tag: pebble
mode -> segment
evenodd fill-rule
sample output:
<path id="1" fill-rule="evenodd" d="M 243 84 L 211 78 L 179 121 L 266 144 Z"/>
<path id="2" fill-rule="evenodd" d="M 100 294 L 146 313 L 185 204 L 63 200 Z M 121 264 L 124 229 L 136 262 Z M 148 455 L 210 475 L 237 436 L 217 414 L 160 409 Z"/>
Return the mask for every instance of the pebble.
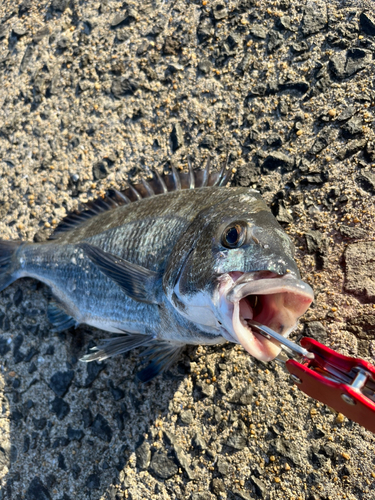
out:
<path id="1" fill-rule="evenodd" d="M 371 36 L 375 36 L 375 18 L 374 14 L 369 11 L 363 11 L 360 15 L 359 19 L 360 21 L 360 26 L 363 32 Z"/>
<path id="2" fill-rule="evenodd" d="M 86 482 L 86 487 L 90 490 L 95 490 L 99 489 L 100 485 L 100 478 L 99 474 L 93 473 L 88 476 Z"/>
<path id="3" fill-rule="evenodd" d="M 70 410 L 70 405 L 61 398 L 57 397 L 55 397 L 55 398 L 51 403 L 51 409 L 53 413 L 55 413 L 58 420 L 62 420 L 69 414 Z"/>
<path id="4" fill-rule="evenodd" d="M 106 418 L 104 417 L 99 413 L 98 413 L 95 418 L 91 426 L 91 431 L 93 435 L 106 442 L 110 442 L 112 438 L 113 433 Z"/>
<path id="5" fill-rule="evenodd" d="M 57 396 L 62 397 L 66 394 L 73 380 L 74 376 L 74 370 L 70 370 L 66 372 L 56 372 L 50 379 L 49 386 L 54 392 Z"/>
<path id="6" fill-rule="evenodd" d="M 32 479 L 32 480 L 29 485 L 26 494 L 27 500 L 51 500 L 51 496 L 48 490 L 41 481 L 38 476 L 37 476 Z"/>
<path id="7" fill-rule="evenodd" d="M 151 451 L 149 443 L 148 444 L 145 440 L 135 451 L 137 459 L 137 467 L 141 469 L 146 469 L 149 467 L 151 459 Z"/>
<path id="8" fill-rule="evenodd" d="M 162 479 L 168 479 L 172 477 L 178 473 L 178 468 L 176 464 L 163 453 L 155 453 L 152 458 L 149 469 L 155 474 Z"/>
<path id="9" fill-rule="evenodd" d="M 81 429 L 72 429 L 70 425 L 68 425 L 67 432 L 67 436 L 69 440 L 74 441 L 81 441 L 83 438 L 85 434 L 84 433 Z"/>
<path id="10" fill-rule="evenodd" d="M 306 36 L 311 35 L 320 31 L 324 29 L 328 22 L 327 6 L 325 2 L 321 0 L 311 1 L 313 0 L 308 0 L 305 7 L 303 11 L 302 28 L 302 33 Z"/>

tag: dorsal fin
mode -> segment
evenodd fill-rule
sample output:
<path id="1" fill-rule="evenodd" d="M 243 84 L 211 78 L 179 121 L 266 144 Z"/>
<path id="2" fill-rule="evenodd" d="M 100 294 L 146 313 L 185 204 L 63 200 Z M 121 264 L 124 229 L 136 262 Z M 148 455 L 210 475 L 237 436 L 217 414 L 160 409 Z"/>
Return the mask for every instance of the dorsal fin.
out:
<path id="1" fill-rule="evenodd" d="M 58 238 L 61 233 L 72 230 L 88 219 L 106 211 L 111 210 L 130 203 L 139 201 L 150 196 L 159 195 L 178 190 L 193 189 L 208 186 L 223 186 L 227 185 L 231 177 L 232 171 L 228 168 L 228 160 L 223 166 L 220 172 L 210 172 L 211 165 L 209 157 L 205 167 L 206 168 L 194 171 L 189 158 L 189 172 L 178 172 L 174 166 L 171 167 L 171 173 L 161 175 L 156 171 L 152 171 L 152 178 L 146 180 L 142 178 L 140 183 L 134 184 L 129 184 L 124 190 L 120 191 L 111 188 L 104 197 L 88 202 L 81 211 L 76 210 L 66 216 L 55 229 L 49 239 L 52 240 Z"/>

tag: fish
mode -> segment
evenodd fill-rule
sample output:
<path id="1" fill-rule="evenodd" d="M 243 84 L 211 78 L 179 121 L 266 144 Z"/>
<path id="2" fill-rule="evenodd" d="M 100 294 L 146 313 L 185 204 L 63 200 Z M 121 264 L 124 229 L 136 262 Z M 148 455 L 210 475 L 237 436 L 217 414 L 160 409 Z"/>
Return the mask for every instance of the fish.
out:
<path id="1" fill-rule="evenodd" d="M 105 196 L 87 204 L 83 210 L 70 213 L 58 225 L 48 240 L 36 243 L 17 240 L 0 240 L 0 292 L 16 280 L 25 277 L 33 278 L 49 285 L 53 297 L 48 306 L 47 315 L 55 330 L 60 331 L 85 324 L 117 335 L 102 340 L 82 361 L 99 361 L 134 348 L 144 347 L 139 379 L 145 382 L 171 367 L 186 345 L 212 345 L 230 342 L 242 345 L 249 354 L 262 361 L 270 361 L 279 354 L 281 347 L 275 340 L 265 338 L 251 327 L 251 319 L 264 325 L 286 337 L 296 328 L 299 317 L 304 314 L 314 299 L 312 288 L 302 280 L 295 260 L 293 243 L 275 218 L 258 191 L 245 187 L 229 187 L 231 172 L 224 164 L 220 172 L 212 172 L 209 159 L 204 169 L 194 169 L 189 159 L 187 172 L 179 172 L 172 165 L 170 173 L 159 174 L 155 169 L 148 180 L 143 178 L 138 184 L 130 184 L 122 191 L 111 189 Z"/>

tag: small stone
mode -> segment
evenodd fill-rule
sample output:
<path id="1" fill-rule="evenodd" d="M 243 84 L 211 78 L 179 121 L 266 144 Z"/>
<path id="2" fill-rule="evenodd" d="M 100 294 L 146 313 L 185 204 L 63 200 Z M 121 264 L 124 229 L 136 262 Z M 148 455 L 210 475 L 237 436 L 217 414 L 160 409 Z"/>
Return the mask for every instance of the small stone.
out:
<path id="1" fill-rule="evenodd" d="M 35 372 L 36 370 L 37 372 L 37 367 L 34 362 L 31 362 L 28 369 L 28 373 L 31 374 Z"/>
<path id="2" fill-rule="evenodd" d="M 2 25 L 0 25 L 0 40 L 6 37 L 7 35 L 7 29 L 8 27 L 4 24 Z"/>
<path id="3" fill-rule="evenodd" d="M 191 497 L 191 500 L 212 500 L 212 495 L 208 492 L 199 492 L 197 493 L 193 493 Z"/>
<path id="4" fill-rule="evenodd" d="M 233 394 L 230 399 L 230 402 L 243 405 L 247 405 L 251 404 L 253 398 L 254 392 L 254 388 L 250 385 L 248 385 L 248 386 L 241 390 Z"/>
<path id="5" fill-rule="evenodd" d="M 72 475 L 74 480 L 78 480 L 79 477 L 81 472 L 81 469 L 78 464 L 74 463 L 71 468 Z"/>
<path id="6" fill-rule="evenodd" d="M 273 52 L 277 49 L 281 47 L 283 45 L 284 39 L 282 35 L 278 31 L 272 30 L 269 35 L 268 43 L 267 44 L 267 48 L 269 52 Z"/>
<path id="7" fill-rule="evenodd" d="M 197 36 L 200 44 L 201 43 L 207 40 L 213 36 L 214 32 L 213 26 L 211 20 L 208 18 L 204 18 L 199 24 L 197 30 Z"/>
<path id="8" fill-rule="evenodd" d="M 375 194 L 375 173 L 368 171 L 369 172 L 364 172 L 356 177 L 356 182 L 363 190 L 372 194 Z"/>
<path id="9" fill-rule="evenodd" d="M 80 429 L 72 429 L 70 425 L 69 424 L 67 431 L 67 436 L 69 440 L 74 441 L 81 441 L 84 436 L 84 432 Z"/>
<path id="10" fill-rule="evenodd" d="M 307 249 L 308 253 L 312 254 L 318 252 L 321 254 L 325 254 L 328 249 L 328 241 L 326 236 L 319 231 L 310 231 L 305 234 L 305 236 Z"/>
<path id="11" fill-rule="evenodd" d="M 166 55 L 177 55 L 177 54 L 181 47 L 179 41 L 170 36 L 167 36 L 165 40 L 163 47 L 163 54 Z"/>
<path id="12" fill-rule="evenodd" d="M 345 121 L 349 119 L 354 115 L 356 111 L 354 106 L 347 106 L 344 110 L 340 112 L 336 119 L 340 122 L 343 121 Z"/>
<path id="13" fill-rule="evenodd" d="M 175 151 L 184 145 L 184 134 L 181 125 L 177 122 L 173 127 L 170 137 L 171 141 L 172 149 L 173 153 Z"/>
<path id="14" fill-rule="evenodd" d="M 338 413 L 335 419 L 335 422 L 339 424 L 341 424 L 345 421 L 345 417 L 342 413 Z"/>
<path id="15" fill-rule="evenodd" d="M 49 35 L 50 34 L 50 30 L 48 26 L 46 26 L 37 31 L 33 37 L 33 41 L 36 43 L 37 43 L 43 39 L 44 37 Z"/>
<path id="16" fill-rule="evenodd" d="M 303 463 L 301 453 L 303 452 L 295 443 L 284 438 L 276 438 L 273 442 L 271 446 L 270 455 L 277 453 L 282 456 L 287 458 L 293 462 L 297 467 L 302 467 Z"/>
<path id="17" fill-rule="evenodd" d="M 67 470 L 67 467 L 65 462 L 65 458 L 63 454 L 61 453 L 59 453 L 58 458 L 58 467 L 63 470 Z"/>
<path id="18" fill-rule="evenodd" d="M 283 142 L 281 137 L 277 134 L 271 134 L 271 135 L 267 137 L 266 142 L 267 145 L 274 148 L 279 148 L 282 146 Z"/>
<path id="19" fill-rule="evenodd" d="M 343 137 L 348 139 L 352 138 L 357 135 L 363 133 L 363 119 L 359 116 L 354 116 L 345 123 L 341 128 L 343 135 Z"/>
<path id="20" fill-rule="evenodd" d="M 110 390 L 113 397 L 115 401 L 118 401 L 124 398 L 126 392 L 119 387 L 114 387 L 113 383 L 111 380 L 109 383 Z"/>
<path id="21" fill-rule="evenodd" d="M 326 148 L 330 144 L 334 141 L 336 135 L 336 131 L 332 129 L 330 129 L 324 128 L 317 136 L 310 150 L 310 153 L 315 155 L 319 153 Z"/>
<path id="22" fill-rule="evenodd" d="M 114 17 L 111 22 L 111 28 L 122 26 L 124 22 L 127 18 L 127 13 L 125 12 L 118 12 Z"/>
<path id="23" fill-rule="evenodd" d="M 267 35 L 267 32 L 264 27 L 263 27 L 259 25 L 255 26 L 250 29 L 250 33 L 253 37 L 261 39 L 266 39 Z"/>
<path id="24" fill-rule="evenodd" d="M 352 156 L 360 151 L 364 150 L 366 146 L 366 142 L 367 142 L 366 138 L 361 138 L 363 139 L 357 139 L 349 141 L 346 146 L 339 151 L 337 155 L 337 157 L 341 160 L 348 158 Z"/>
<path id="25" fill-rule="evenodd" d="M 41 419 L 37 419 L 34 417 L 31 419 L 33 420 L 33 424 L 35 428 L 35 429 L 39 430 L 43 430 L 45 427 L 47 423 L 47 419 L 44 417 L 39 418 Z"/>
<path id="26" fill-rule="evenodd" d="M 100 162 L 95 163 L 92 170 L 93 172 L 93 178 L 96 180 L 100 180 L 106 178 L 109 174 L 110 173 L 107 167 L 107 166 L 106 162 L 102 161 L 98 161 Z"/>
<path id="27" fill-rule="evenodd" d="M 317 33 L 322 30 L 327 26 L 328 21 L 327 6 L 326 2 L 320 0 L 308 0 L 306 5 L 303 10 L 302 29 L 302 33 L 306 36 Z"/>
<path id="28" fill-rule="evenodd" d="M 353 239 L 362 239 L 366 237 L 367 237 L 367 232 L 364 230 L 358 227 L 354 227 L 343 225 L 341 225 L 339 229 L 340 232 L 342 236 Z"/>
<path id="29" fill-rule="evenodd" d="M 351 76 L 358 72 L 362 70 L 371 63 L 372 59 L 372 52 L 362 49 L 358 48 L 348 49 L 347 55 L 347 59 L 345 69 L 345 76 Z"/>
<path id="30" fill-rule="evenodd" d="M 176 464 L 164 454 L 160 453 L 155 453 L 152 459 L 149 467 L 151 471 L 159 477 L 163 479 L 168 479 L 172 477 L 178 473 L 178 468 Z"/>
<path id="31" fill-rule="evenodd" d="M 202 73 L 207 74 L 211 71 L 212 66 L 211 62 L 207 59 L 202 59 L 198 64 L 198 68 Z"/>
<path id="32" fill-rule="evenodd" d="M 206 383 L 208 382 L 203 382 L 201 385 L 202 394 L 209 398 L 212 398 L 214 395 L 215 389 L 214 385 L 210 384 Z"/>
<path id="33" fill-rule="evenodd" d="M 137 467 L 141 469 L 146 469 L 149 467 L 151 459 L 151 452 L 149 442 L 148 444 L 145 440 L 135 451 L 135 452 L 137 459 Z"/>
<path id="34" fill-rule="evenodd" d="M 277 18 L 276 22 L 276 26 L 278 29 L 285 30 L 292 30 L 291 24 L 291 20 L 290 16 L 285 16 L 287 15 Z"/>
<path id="35" fill-rule="evenodd" d="M 221 479 L 217 478 L 212 479 L 212 483 L 211 487 L 214 494 L 217 495 L 217 496 L 226 491 L 226 488 L 224 483 Z"/>
<path id="36" fill-rule="evenodd" d="M 22 38 L 21 37 L 26 35 L 28 31 L 24 26 L 20 25 L 16 26 L 15 26 L 12 31 L 12 35 L 18 38 Z"/>
<path id="37" fill-rule="evenodd" d="M 89 475 L 86 481 L 86 487 L 90 490 L 96 490 L 100 488 L 100 476 L 97 474 L 94 473 Z"/>
<path id="38" fill-rule="evenodd" d="M 277 220 L 279 222 L 283 224 L 289 224 L 293 222 L 293 218 L 291 214 L 285 205 L 285 204 L 284 200 L 280 200 L 278 199 L 273 202 L 271 206 L 272 213 L 273 213 Z"/>
<path id="39" fill-rule="evenodd" d="M 187 425 L 191 424 L 193 420 L 193 415 L 191 410 L 185 410 L 180 413 L 180 418 L 182 422 L 183 423 Z"/>
<path id="40" fill-rule="evenodd" d="M 50 380 L 49 387 L 54 391 L 57 396 L 62 397 L 66 394 L 72 382 L 74 375 L 74 371 L 71 370 L 66 372 L 57 372 L 52 376 Z"/>
<path id="41" fill-rule="evenodd" d="M 218 1 L 213 7 L 213 14 L 215 19 L 218 20 L 224 19 L 228 14 L 227 8 L 224 2 Z"/>
<path id="42" fill-rule="evenodd" d="M 230 470 L 230 468 L 227 460 L 223 457 L 219 456 L 218 459 L 217 463 L 217 467 L 218 471 L 221 475 L 226 476 L 229 474 Z"/>
<path id="43" fill-rule="evenodd" d="M 0 356 L 4 356 L 11 350 L 10 346 L 7 341 L 7 339 L 1 338 L 0 339 Z M 0 318 L 0 324 L 1 322 L 1 317 Z M 0 315 L 1 316 L 1 312 Z"/>
<path id="44" fill-rule="evenodd" d="M 226 445 L 233 448 L 237 450 L 241 450 L 245 448 L 247 443 L 247 441 L 246 436 L 240 433 L 232 432 L 234 433 L 230 434 L 226 442 Z"/>
<path id="45" fill-rule="evenodd" d="M 55 413 L 58 420 L 62 420 L 64 418 L 68 415 L 70 411 L 70 407 L 68 403 L 63 400 L 62 398 L 56 397 L 55 398 L 51 403 L 52 411 L 54 413 Z"/>
<path id="46" fill-rule="evenodd" d="M 69 2 L 69 0 L 52 0 L 51 5 L 51 10 L 54 12 L 64 12 L 68 6 Z"/>
<path id="47" fill-rule="evenodd" d="M 111 91 L 115 97 L 119 99 L 125 96 L 129 96 L 134 94 L 137 89 L 139 88 L 138 84 L 134 81 L 124 77 L 115 77 L 112 82 Z"/>
<path id="48" fill-rule="evenodd" d="M 33 357 L 39 353 L 39 351 L 33 346 L 32 346 L 27 353 L 24 359 L 25 362 L 30 362 Z"/>
<path id="49" fill-rule="evenodd" d="M 108 442 L 110 442 L 112 438 L 112 431 L 109 425 L 107 420 L 100 414 L 97 414 L 91 427 L 92 434 L 98 437 L 102 440 Z"/>
<path id="50" fill-rule="evenodd" d="M 215 140 L 214 136 L 210 134 L 207 134 L 202 140 L 198 147 L 200 147 L 208 149 L 212 149 L 214 148 Z"/>
<path id="51" fill-rule="evenodd" d="M 87 372 L 87 376 L 84 383 L 84 387 L 90 387 L 92 384 L 96 379 L 101 371 L 105 369 L 106 365 L 106 364 L 102 362 L 93 361 L 89 363 L 87 363 L 87 368 L 86 366 Z"/>
<path id="52" fill-rule="evenodd" d="M 304 328 L 304 334 L 306 337 L 310 337 L 320 342 L 321 343 L 325 344 L 327 339 L 327 333 L 324 327 L 321 322 L 317 321 L 313 321 L 311 322 L 305 323 Z"/>
<path id="53" fill-rule="evenodd" d="M 295 165 L 295 161 L 294 157 L 290 157 L 280 152 L 276 152 L 267 156 L 262 165 L 262 170 L 273 171 L 280 167 L 282 171 L 292 171 Z"/>
<path id="54" fill-rule="evenodd" d="M 93 417 L 92 413 L 90 409 L 85 409 L 81 411 L 82 417 L 83 425 L 85 429 L 91 426 L 93 422 Z"/>
<path id="55" fill-rule="evenodd" d="M 375 242 L 371 241 L 364 242 L 352 243 L 346 247 L 344 254 L 345 264 L 345 278 L 344 287 L 345 291 L 351 293 L 360 298 L 365 302 L 374 302 L 375 298 L 375 270 L 373 264 L 375 260 Z"/>
<path id="56" fill-rule="evenodd" d="M 360 20 L 360 26 L 363 32 L 371 36 L 375 36 L 375 19 L 374 14 L 369 11 L 365 11 L 360 14 L 359 22 Z"/>
<path id="57" fill-rule="evenodd" d="M 253 485 L 254 486 L 256 495 L 262 498 L 267 498 L 268 494 L 268 490 L 265 484 L 261 479 L 257 478 L 253 475 L 251 477 L 250 475 L 250 480 Z"/>
<path id="58" fill-rule="evenodd" d="M 51 498 L 50 494 L 48 490 L 37 476 L 32 479 L 32 480 L 27 490 L 26 495 L 26 499 L 29 500 L 51 500 Z"/>
<path id="59" fill-rule="evenodd" d="M 194 436 L 192 440 L 192 444 L 195 450 L 203 451 L 207 449 L 207 444 L 203 437 L 197 432 Z"/>

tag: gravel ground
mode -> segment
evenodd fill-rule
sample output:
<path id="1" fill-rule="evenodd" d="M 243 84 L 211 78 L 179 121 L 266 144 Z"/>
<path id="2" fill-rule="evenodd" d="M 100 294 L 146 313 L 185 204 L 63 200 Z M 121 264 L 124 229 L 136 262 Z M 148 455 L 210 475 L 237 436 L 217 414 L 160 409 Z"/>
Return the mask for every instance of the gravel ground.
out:
<path id="1" fill-rule="evenodd" d="M 297 245 L 297 258 L 302 274 L 315 290 L 316 302 L 303 319 L 296 338 L 303 332 L 342 352 L 374 361 L 375 355 L 375 213 L 372 198 L 375 193 L 374 81 L 375 27 L 374 2 L 274 0 L 152 1 L 2 0 L 0 7 L 0 236 L 5 238 L 43 241 L 67 212 L 152 168 L 168 169 L 171 164 L 184 169 L 188 153 L 193 156 L 198 167 L 210 153 L 218 166 L 229 152 L 230 166 L 236 171 L 233 184 L 258 188 Z M 375 440 L 373 434 L 297 391 L 281 365 L 259 363 L 232 345 L 187 350 L 176 367 L 145 386 L 136 381 L 137 352 L 101 363 L 82 364 L 79 359 L 104 333 L 86 327 L 56 335 L 47 320 L 48 289 L 35 281 L 23 279 L 0 294 L 0 395 L 2 406 L 0 422 L 0 499 L 139 499 L 246 500 L 256 498 L 275 500 L 375 499 Z"/>

